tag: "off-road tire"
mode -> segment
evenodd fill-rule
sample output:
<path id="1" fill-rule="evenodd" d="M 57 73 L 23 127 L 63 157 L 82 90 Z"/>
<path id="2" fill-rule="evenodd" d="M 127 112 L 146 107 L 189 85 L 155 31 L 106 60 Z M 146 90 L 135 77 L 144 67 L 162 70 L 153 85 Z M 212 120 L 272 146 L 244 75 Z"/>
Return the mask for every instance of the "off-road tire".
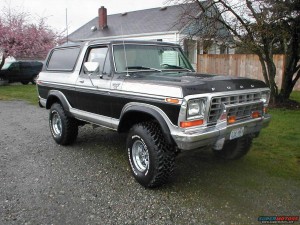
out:
<path id="1" fill-rule="evenodd" d="M 52 136 L 57 143 L 61 145 L 69 145 L 75 142 L 76 139 L 78 134 L 78 124 L 76 119 L 67 116 L 62 106 L 58 103 L 54 103 L 51 107 L 50 109 L 49 116 L 49 123 L 50 129 Z"/>
<path id="2" fill-rule="evenodd" d="M 219 158 L 221 158 L 227 160 L 234 160 L 239 159 L 246 155 L 250 149 L 252 144 L 252 138 L 248 136 L 243 137 L 239 138 L 226 142 L 221 150 L 213 150 L 214 154 Z"/>
<path id="3" fill-rule="evenodd" d="M 139 123 L 133 126 L 130 130 L 128 134 L 126 146 L 127 152 L 128 152 L 129 162 L 133 175 L 138 182 L 145 187 L 152 188 L 160 186 L 167 182 L 169 178 L 173 173 L 175 164 L 175 154 L 174 147 L 168 144 L 163 134 L 159 125 L 155 122 L 145 122 Z M 134 148 L 135 142 L 139 144 L 148 151 L 148 165 L 144 171 L 141 171 L 136 164 L 133 157 L 134 153 Z"/>

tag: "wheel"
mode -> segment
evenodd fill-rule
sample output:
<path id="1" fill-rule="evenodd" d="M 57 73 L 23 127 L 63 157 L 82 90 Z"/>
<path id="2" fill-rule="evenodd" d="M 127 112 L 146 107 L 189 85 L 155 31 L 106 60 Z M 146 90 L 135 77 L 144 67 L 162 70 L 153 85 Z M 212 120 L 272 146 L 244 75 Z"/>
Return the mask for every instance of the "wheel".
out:
<path id="1" fill-rule="evenodd" d="M 252 142 L 252 138 L 248 136 L 247 136 L 232 140 L 225 143 L 223 149 L 219 150 L 213 150 L 215 155 L 220 158 L 228 160 L 232 160 L 239 159 L 246 155 L 250 149 L 251 147 Z"/>
<path id="2" fill-rule="evenodd" d="M 34 75 L 32 78 L 31 83 L 35 85 L 36 84 L 37 76 L 38 75 Z"/>
<path id="3" fill-rule="evenodd" d="M 55 141 L 59 144 L 63 145 L 67 145 L 71 144 L 76 140 L 78 133 L 78 125 L 76 119 L 67 116 L 64 110 L 60 104 L 56 103 L 54 103 L 51 107 L 49 115 L 49 124 L 51 133 Z"/>
<path id="4" fill-rule="evenodd" d="M 0 77 L 0 86 L 5 85 L 9 84 L 8 83 L 8 80 L 4 77 Z"/>
<path id="5" fill-rule="evenodd" d="M 175 160 L 175 152 L 172 146 L 167 143 L 161 130 L 159 125 L 154 122 L 143 122 L 133 126 L 129 132 L 127 139 L 126 147 L 128 152 L 129 162 L 133 175 L 138 182 L 145 187 L 151 188 L 160 186 L 165 183 L 172 174 L 174 170 Z"/>
<path id="6" fill-rule="evenodd" d="M 20 82 L 24 85 L 26 85 L 30 82 L 28 81 L 22 81 Z"/>

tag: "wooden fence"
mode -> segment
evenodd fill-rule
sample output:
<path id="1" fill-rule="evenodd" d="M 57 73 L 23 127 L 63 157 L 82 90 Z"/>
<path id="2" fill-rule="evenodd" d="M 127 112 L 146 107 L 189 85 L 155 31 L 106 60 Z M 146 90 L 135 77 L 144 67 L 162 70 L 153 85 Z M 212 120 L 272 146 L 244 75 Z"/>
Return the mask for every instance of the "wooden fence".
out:
<path id="1" fill-rule="evenodd" d="M 264 82 L 264 79 L 260 62 L 258 56 L 251 54 L 223 54 L 219 55 L 215 54 L 206 54 L 202 55 L 198 55 L 197 64 L 197 71 L 201 73 L 221 74 L 223 75 L 238 76 L 256 79 L 263 80 Z M 279 88 L 281 87 L 282 79 L 285 63 L 285 55 L 274 55 L 274 60 L 276 67 L 276 76 L 275 80 Z M 293 90 L 300 90 L 300 81 L 298 81 Z"/>

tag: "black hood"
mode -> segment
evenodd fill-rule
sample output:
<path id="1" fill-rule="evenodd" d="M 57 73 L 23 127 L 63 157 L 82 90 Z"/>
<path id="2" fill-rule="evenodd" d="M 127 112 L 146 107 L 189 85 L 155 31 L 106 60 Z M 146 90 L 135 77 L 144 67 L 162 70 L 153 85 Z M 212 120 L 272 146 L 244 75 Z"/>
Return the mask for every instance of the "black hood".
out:
<path id="1" fill-rule="evenodd" d="M 222 92 L 231 91 L 251 89 L 261 88 L 265 88 L 267 87 L 263 81 L 257 80 L 241 77 L 236 77 L 219 75 L 203 74 L 188 72 L 161 72 L 157 73 L 143 72 L 137 73 L 131 73 L 127 79 L 131 81 L 138 80 L 138 82 L 141 82 L 157 84 L 161 84 L 169 86 L 177 86 L 181 87 L 183 92 L 183 96 L 206 93 Z"/>

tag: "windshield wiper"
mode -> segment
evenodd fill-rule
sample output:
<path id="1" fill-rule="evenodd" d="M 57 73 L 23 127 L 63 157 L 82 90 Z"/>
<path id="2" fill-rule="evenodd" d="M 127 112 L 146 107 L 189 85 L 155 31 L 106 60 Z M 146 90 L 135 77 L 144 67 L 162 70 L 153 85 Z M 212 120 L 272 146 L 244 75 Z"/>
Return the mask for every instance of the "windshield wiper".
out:
<path id="1" fill-rule="evenodd" d="M 126 69 L 130 69 L 145 70 L 152 70 L 160 72 L 161 72 L 163 71 L 155 68 L 146 67 L 142 66 L 129 66 L 127 67 L 126 68 Z"/>
<path id="2" fill-rule="evenodd" d="M 174 65 L 166 64 L 162 64 L 162 66 L 171 67 L 169 69 L 182 69 L 186 70 L 190 72 L 191 72 L 193 71 L 189 69 L 184 67 Z M 165 68 L 167 69 L 169 68 Z"/>

